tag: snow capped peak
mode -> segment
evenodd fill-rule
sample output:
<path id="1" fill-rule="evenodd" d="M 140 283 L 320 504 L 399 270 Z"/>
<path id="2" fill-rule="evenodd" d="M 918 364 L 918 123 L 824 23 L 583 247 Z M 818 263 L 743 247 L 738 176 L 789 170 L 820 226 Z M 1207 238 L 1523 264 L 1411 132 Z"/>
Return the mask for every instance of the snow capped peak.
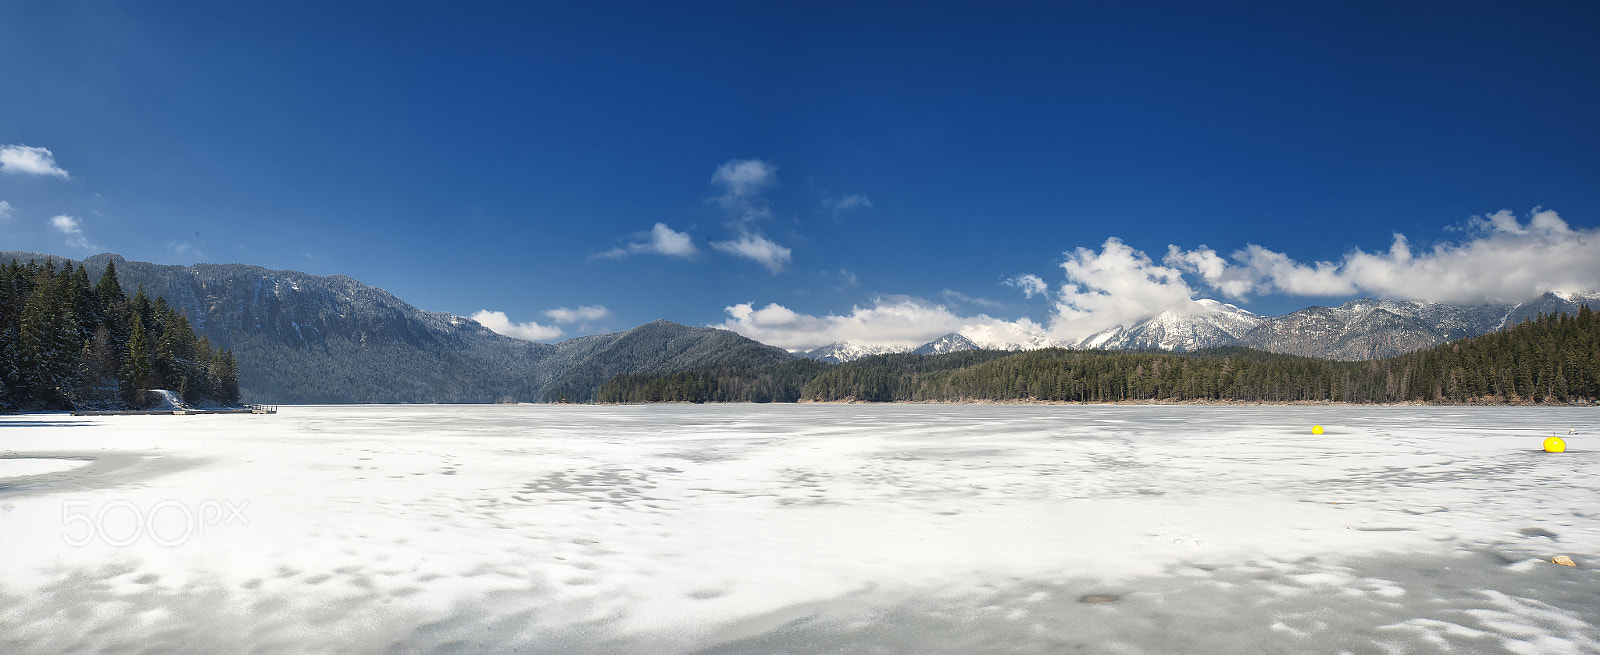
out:
<path id="1" fill-rule="evenodd" d="M 804 357 L 832 363 L 843 363 L 874 355 L 908 352 L 910 348 L 897 346 L 864 344 L 851 341 L 845 341 L 829 344 L 812 350 L 796 353 Z"/>
<path id="2" fill-rule="evenodd" d="M 983 324 L 964 327 L 959 334 L 981 349 L 996 350 L 1033 350 L 1064 345 L 1047 336 L 1042 329 L 1029 330 L 1014 324 Z"/>
<path id="3" fill-rule="evenodd" d="M 1262 317 L 1232 305 L 1209 299 L 1201 299 L 1194 303 L 1203 311 L 1189 312 L 1167 310 L 1147 319 L 1128 325 L 1113 326 L 1089 336 L 1074 345 L 1081 349 L 1138 349 L 1151 348 L 1181 352 L 1234 344 L 1246 333 L 1264 321 Z"/>
<path id="4" fill-rule="evenodd" d="M 921 346 L 912 351 L 913 354 L 930 355 L 951 353 L 979 349 L 978 345 L 971 340 L 957 333 L 950 333 Z"/>
<path id="5" fill-rule="evenodd" d="M 1585 302 L 1592 302 L 1600 299 L 1600 292 L 1595 291 L 1573 290 L 1551 290 L 1548 294 L 1566 302 L 1572 303 Z"/>
<path id="6" fill-rule="evenodd" d="M 1225 346 L 1243 346 L 1267 351 L 1337 359 L 1365 359 L 1389 356 L 1459 338 L 1486 333 L 1544 313 L 1576 313 L 1581 303 L 1600 308 L 1600 291 L 1557 290 L 1517 305 L 1490 303 L 1468 305 L 1437 301 L 1369 297 L 1351 300 L 1335 307 L 1315 306 L 1280 316 L 1264 316 L 1216 299 L 1199 299 L 1131 323 L 1111 326 L 1074 342 L 1059 342 L 1049 337 L 1045 327 L 1024 320 L 1017 323 L 990 322 L 967 326 L 916 348 L 840 341 L 799 355 L 828 362 L 846 362 L 872 355 L 907 352 L 937 354 L 973 349 L 1018 351 L 1061 346 L 1080 349 L 1154 349 L 1187 352 Z"/>
<path id="7" fill-rule="evenodd" d="M 1242 314 L 1253 316 L 1258 316 L 1251 312 L 1230 303 L 1225 303 L 1212 299 L 1200 299 L 1195 302 L 1208 310 L 1219 312 Z"/>

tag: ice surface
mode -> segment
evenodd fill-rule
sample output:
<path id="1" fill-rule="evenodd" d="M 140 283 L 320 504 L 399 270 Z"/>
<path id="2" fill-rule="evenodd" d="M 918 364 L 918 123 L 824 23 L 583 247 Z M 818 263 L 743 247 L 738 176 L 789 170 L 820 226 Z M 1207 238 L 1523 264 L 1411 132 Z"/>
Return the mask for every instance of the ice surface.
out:
<path id="1" fill-rule="evenodd" d="M 0 417 L 0 454 L 13 458 L 94 460 L 78 468 L 0 474 L 0 651 L 319 652 L 646 652 L 1537 653 L 1600 653 L 1600 460 L 1592 442 L 1600 424 L 1595 409 L 1533 408 L 849 405 L 597 406 L 284 406 L 277 415 Z M 1538 444 L 1553 431 L 1568 439 L 1568 453 L 1544 454 Z M 1115 594 L 1115 603 L 1079 602 L 1090 594 Z M 1548 564 L 1555 554 L 1571 555 L 1579 567 Z"/>
<path id="2" fill-rule="evenodd" d="M 4 484 L 7 478 L 16 478 L 40 475 L 64 471 L 88 464 L 90 460 L 83 460 L 52 458 L 42 458 L 0 457 L 0 484 Z"/>

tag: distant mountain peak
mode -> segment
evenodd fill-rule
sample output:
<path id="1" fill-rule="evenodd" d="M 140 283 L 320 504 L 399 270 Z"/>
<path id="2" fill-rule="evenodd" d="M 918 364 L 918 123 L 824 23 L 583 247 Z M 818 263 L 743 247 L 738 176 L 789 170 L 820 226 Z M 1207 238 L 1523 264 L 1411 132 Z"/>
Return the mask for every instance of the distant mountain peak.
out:
<path id="1" fill-rule="evenodd" d="M 795 353 L 802 357 L 830 363 L 844 363 L 871 356 L 889 354 L 907 353 L 923 355 L 931 355 L 980 349 L 983 347 L 961 334 L 952 332 L 914 348 L 899 346 L 866 344 L 854 341 L 840 341 L 810 350 Z"/>
<path id="2" fill-rule="evenodd" d="M 981 349 L 979 345 L 961 334 L 952 332 L 938 338 L 911 351 L 912 354 L 925 355 L 933 355 Z"/>
<path id="3" fill-rule="evenodd" d="M 689 327 L 661 319 L 624 332 L 578 337 L 554 344 L 530 342 L 494 333 L 471 318 L 419 309 L 384 290 L 342 275 L 324 276 L 238 264 L 159 265 L 102 253 L 84 261 L 92 278 L 97 278 L 108 262 L 115 261 L 120 283 L 129 291 L 142 286 L 150 297 L 160 297 L 188 316 L 196 331 L 220 346 L 232 348 L 239 362 L 241 387 L 247 401 L 288 403 L 409 402 L 489 402 L 507 397 L 524 401 L 546 400 L 552 395 L 574 401 L 587 401 L 608 378 L 621 373 L 659 374 L 722 366 L 778 364 L 795 356 L 723 329 Z M 63 262 L 68 258 L 24 252 L 0 252 L 0 262 L 10 259 Z"/>
<path id="4" fill-rule="evenodd" d="M 795 353 L 802 357 L 832 363 L 843 363 L 870 356 L 884 354 L 907 352 L 908 348 L 893 346 L 864 344 L 852 341 L 842 341 L 829 344 L 811 350 Z"/>
<path id="5" fill-rule="evenodd" d="M 1600 293 L 1580 291 L 1550 292 L 1518 305 L 1496 303 L 1458 304 L 1435 301 L 1362 297 L 1334 307 L 1314 306 L 1279 316 L 1261 316 L 1215 300 L 1196 301 L 1208 311 L 1190 313 L 1167 311 L 1131 324 L 1113 326 L 1080 340 L 1073 346 L 1082 349 L 1158 349 L 1181 352 L 1219 346 L 1237 345 L 1273 352 L 1342 360 L 1358 360 L 1387 357 L 1457 339 L 1496 331 L 1544 313 L 1575 313 L 1581 303 L 1600 304 Z"/>

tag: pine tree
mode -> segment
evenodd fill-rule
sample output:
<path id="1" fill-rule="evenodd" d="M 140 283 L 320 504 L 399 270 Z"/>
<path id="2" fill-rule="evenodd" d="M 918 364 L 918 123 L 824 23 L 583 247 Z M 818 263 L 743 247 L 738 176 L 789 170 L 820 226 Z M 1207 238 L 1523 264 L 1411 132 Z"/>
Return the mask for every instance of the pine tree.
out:
<path id="1" fill-rule="evenodd" d="M 128 402 L 138 401 L 139 391 L 158 387 L 164 381 L 191 401 L 231 394 L 236 403 L 238 395 L 237 372 L 232 357 L 197 339 L 188 320 L 159 297 L 153 301 L 140 290 L 131 301 L 124 296 L 112 262 L 96 284 L 90 285 L 87 267 L 66 260 L 58 265 L 52 257 L 41 266 L 37 262 L 0 264 L 0 384 L 0 410 L 69 408 L 81 403 L 113 404 L 119 387 Z"/>
<path id="2" fill-rule="evenodd" d="M 237 364 L 231 349 L 220 350 L 221 356 L 221 364 L 218 379 L 219 394 L 217 399 L 225 404 L 235 405 L 240 402 L 241 397 L 237 372 Z"/>
<path id="3" fill-rule="evenodd" d="M 21 370 L 20 393 L 24 402 L 34 402 L 52 408 L 66 406 L 77 381 L 77 356 L 81 347 L 76 314 L 61 289 L 65 280 L 50 275 L 30 293 L 19 321 L 17 362 Z"/>
<path id="4" fill-rule="evenodd" d="M 127 352 L 122 365 L 121 385 L 124 398 L 130 402 L 138 402 L 141 391 L 153 388 L 152 371 L 146 333 L 142 319 L 138 313 L 133 313 Z"/>
<path id="5" fill-rule="evenodd" d="M 103 325 L 96 329 L 94 336 L 86 342 L 80 362 L 80 396 L 83 400 L 93 403 L 104 403 L 112 401 L 116 394 L 118 376 L 119 360 L 114 351 L 109 328 Z"/>
<path id="6" fill-rule="evenodd" d="M 95 293 L 103 305 L 109 307 L 117 303 L 126 302 L 126 297 L 119 282 L 114 261 L 109 261 L 95 287 Z"/>
<path id="7" fill-rule="evenodd" d="M 158 317 L 159 331 L 151 339 L 154 343 L 153 373 L 158 388 L 177 390 L 184 385 L 183 381 L 192 374 L 194 354 L 194 336 L 185 317 L 174 310 L 159 298 L 154 306 Z"/>

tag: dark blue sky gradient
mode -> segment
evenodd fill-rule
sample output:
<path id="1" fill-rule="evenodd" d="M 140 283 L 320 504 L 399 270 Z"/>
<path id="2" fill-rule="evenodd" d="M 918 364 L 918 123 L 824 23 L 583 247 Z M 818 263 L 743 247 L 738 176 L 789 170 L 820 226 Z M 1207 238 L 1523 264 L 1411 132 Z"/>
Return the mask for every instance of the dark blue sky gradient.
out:
<path id="1" fill-rule="evenodd" d="M 428 309 L 464 315 L 490 308 L 530 322 L 552 307 L 604 304 L 614 316 L 568 333 L 624 328 L 661 317 L 695 325 L 721 322 L 725 305 L 777 302 L 807 314 L 843 313 L 881 293 L 943 301 L 946 289 L 997 303 L 958 310 L 1047 320 L 1049 303 L 1000 284 L 1004 277 L 1030 272 L 1059 283 L 1062 252 L 1118 238 L 1159 260 L 1169 244 L 1231 252 L 1253 242 L 1303 261 L 1336 260 L 1353 248 L 1384 250 L 1398 231 L 1419 247 L 1463 237 L 1447 228 L 1497 210 L 1556 209 L 1575 229 L 1600 226 L 1600 5 L 1593 3 L 749 3 L 104 3 L 0 3 L 0 143 L 49 148 L 72 179 L 0 175 L 0 197 L 14 208 L 0 225 L 3 246 L 79 256 L 47 222 L 56 214 L 77 216 L 90 243 L 138 260 L 239 262 L 357 277 Z M 719 164 L 752 157 L 777 165 L 777 185 L 764 196 L 773 214 L 755 227 L 794 255 L 780 274 L 707 246 L 736 235 L 710 181 Z M 692 261 L 643 254 L 612 260 L 593 255 L 627 243 L 659 221 L 691 235 L 702 253 Z M 1247 307 L 1271 314 L 1337 298 L 1253 297 Z M 855 193 L 873 205 L 833 212 L 824 203 Z"/>

